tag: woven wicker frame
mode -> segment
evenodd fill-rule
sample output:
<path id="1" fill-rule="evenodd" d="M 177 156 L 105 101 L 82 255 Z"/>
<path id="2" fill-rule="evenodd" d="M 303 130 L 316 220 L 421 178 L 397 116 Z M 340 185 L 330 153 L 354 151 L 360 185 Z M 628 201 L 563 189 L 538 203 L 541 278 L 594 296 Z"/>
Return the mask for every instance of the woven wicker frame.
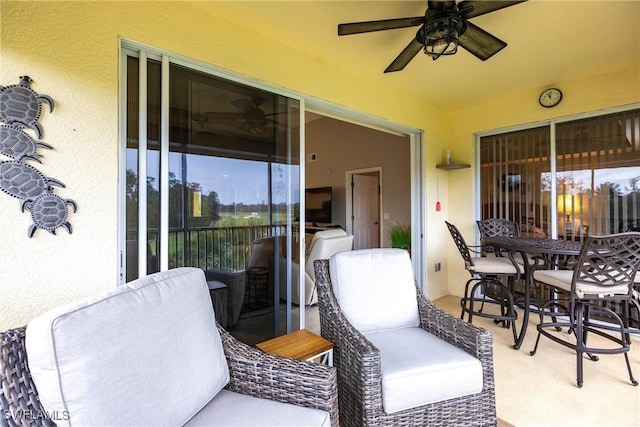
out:
<path id="1" fill-rule="evenodd" d="M 483 389 L 480 393 L 435 403 L 392 414 L 383 411 L 380 353 L 344 316 L 333 293 L 330 278 L 328 260 L 317 260 L 314 264 L 318 289 L 321 335 L 334 343 L 334 364 L 338 371 L 339 401 L 341 424 L 347 427 L 360 426 L 496 426 L 495 389 L 493 363 L 492 333 L 456 318 L 440 309 L 430 302 L 416 286 L 416 291 L 420 317 L 420 327 L 474 356 L 480 360 L 483 368 Z"/>
<path id="2" fill-rule="evenodd" d="M 234 271 L 227 271 L 212 269 L 209 270 L 205 270 L 205 276 L 207 281 L 214 280 L 224 283 L 227 287 L 227 323 L 226 327 L 231 330 L 237 324 L 242 307 L 244 298 L 246 281 L 246 270 Z"/>
<path id="3" fill-rule="evenodd" d="M 327 411 L 330 415 L 332 427 L 338 427 L 338 398 L 336 369 L 332 367 L 270 355 L 249 346 L 233 338 L 228 332 L 218 325 L 229 368 L 230 381 L 225 388 L 232 391 L 257 397 Z M 24 327 L 0 332 L 0 382 L 2 389 L 0 395 L 0 426 L 56 426 L 53 422 L 41 417 L 45 412 L 41 404 L 29 371 L 24 343 Z M 31 419 L 24 413 L 40 415 Z"/>

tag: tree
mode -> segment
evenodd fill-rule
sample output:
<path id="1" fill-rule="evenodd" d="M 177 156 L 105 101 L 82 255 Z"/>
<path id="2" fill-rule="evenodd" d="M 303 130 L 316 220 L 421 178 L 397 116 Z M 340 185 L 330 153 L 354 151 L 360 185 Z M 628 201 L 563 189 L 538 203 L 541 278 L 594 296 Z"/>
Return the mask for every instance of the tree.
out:
<path id="1" fill-rule="evenodd" d="M 211 191 L 206 198 L 206 202 L 208 206 L 209 214 L 209 218 L 212 224 L 212 225 L 221 219 L 220 212 L 220 202 L 219 197 L 217 192 Z"/>
<path id="2" fill-rule="evenodd" d="M 608 197 L 620 196 L 622 192 L 621 193 L 620 185 L 616 183 L 608 182 L 602 182 L 595 190 L 595 196 Z"/>

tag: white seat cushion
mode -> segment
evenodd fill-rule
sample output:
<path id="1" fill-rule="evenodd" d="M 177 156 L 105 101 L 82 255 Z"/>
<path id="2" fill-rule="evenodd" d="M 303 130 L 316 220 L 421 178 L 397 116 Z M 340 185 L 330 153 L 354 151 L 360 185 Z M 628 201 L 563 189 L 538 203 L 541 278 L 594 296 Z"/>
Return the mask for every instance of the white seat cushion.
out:
<path id="1" fill-rule="evenodd" d="M 545 283 L 567 292 L 571 292 L 571 288 L 573 275 L 573 270 L 534 270 L 533 276 L 534 280 Z M 629 288 L 627 284 L 611 284 L 607 286 L 598 285 L 592 282 L 578 281 L 576 285 L 576 294 L 580 299 L 586 295 L 625 295 L 629 293 Z"/>
<path id="2" fill-rule="evenodd" d="M 416 292 L 411 261 L 407 251 L 399 249 L 385 249 L 356 250 L 338 253 L 330 258 L 330 272 L 333 291 L 344 315 L 361 333 L 395 329 L 419 325 L 419 318 Z"/>
<path id="3" fill-rule="evenodd" d="M 222 389 L 203 409 L 184 425 L 184 427 L 207 426 L 225 427 L 230 426 L 277 426 L 281 427 L 316 426 L 331 426 L 329 413 L 316 409 L 303 407 L 237 393 Z"/>
<path id="4" fill-rule="evenodd" d="M 483 373 L 480 361 L 471 355 L 418 327 L 411 327 L 396 330 L 371 333 L 364 335 L 380 350 L 381 358 L 382 384 L 382 396 L 384 412 L 391 413 L 449 399 L 481 392 L 483 385 Z"/>
<path id="5" fill-rule="evenodd" d="M 524 265 L 525 261 L 521 252 L 517 252 L 512 253 L 513 259 L 520 268 L 522 273 L 524 271 Z M 492 252 L 487 253 L 487 257 L 502 258 L 506 258 L 504 259 L 510 260 L 508 253 L 503 252 L 496 253 Z M 526 258 L 530 266 L 534 266 L 536 263 L 535 259 L 533 259 L 533 255 L 529 254 Z"/>
<path id="6" fill-rule="evenodd" d="M 518 273 L 515 266 L 511 261 L 509 257 L 473 257 L 473 265 L 469 270 L 479 274 L 503 274 L 514 275 Z"/>
<path id="7" fill-rule="evenodd" d="M 53 310 L 31 321 L 26 329 L 26 345 L 30 369 L 45 410 L 68 414 L 68 420 L 55 420 L 58 425 L 76 426 L 123 425 L 182 425 L 212 399 L 230 379 L 220 337 L 217 330 L 207 284 L 202 269 L 180 268 L 151 275 L 108 291 Z"/>

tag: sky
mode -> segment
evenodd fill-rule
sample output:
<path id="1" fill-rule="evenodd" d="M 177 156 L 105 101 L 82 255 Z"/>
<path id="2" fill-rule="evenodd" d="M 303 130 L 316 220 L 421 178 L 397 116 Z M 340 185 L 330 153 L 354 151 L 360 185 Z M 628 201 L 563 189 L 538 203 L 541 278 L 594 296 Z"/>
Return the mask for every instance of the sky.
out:
<path id="1" fill-rule="evenodd" d="M 230 205 L 234 203 L 259 204 L 268 202 L 268 163 L 260 161 L 245 160 L 190 154 L 186 157 L 187 182 L 200 184 L 203 195 L 207 195 L 212 191 L 217 192 L 220 202 L 225 205 Z M 281 165 L 274 165 L 274 172 L 272 177 L 274 192 L 273 197 L 275 204 L 286 200 L 286 168 Z M 172 153 L 169 162 L 169 168 L 179 179 L 182 169 L 181 165 L 182 157 L 179 153 Z M 148 168 L 158 164 L 158 151 L 148 150 Z M 132 169 L 131 165 L 135 165 L 136 161 L 135 151 L 127 149 L 127 168 Z M 298 201 L 298 180 L 293 184 L 294 200 Z M 298 165 L 292 167 L 292 173 L 297 176 Z M 150 175 L 157 174 L 150 171 Z M 157 180 L 153 187 L 158 185 Z"/>
<path id="2" fill-rule="evenodd" d="M 234 203 L 255 204 L 266 204 L 268 199 L 268 164 L 262 161 L 244 160 L 189 154 L 187 158 L 187 182 L 200 184 L 204 195 L 208 195 L 212 191 L 217 192 L 220 202 L 225 205 L 230 205 Z M 630 178 L 640 177 L 640 167 L 622 167 L 616 168 L 595 170 L 594 177 L 594 189 L 604 182 L 611 182 L 619 184 L 622 194 L 627 194 L 626 189 L 630 187 Z M 286 201 L 286 169 L 280 165 L 275 165 L 273 174 L 274 202 L 278 203 Z M 562 172 L 558 175 L 569 175 L 573 177 L 575 182 L 581 182 L 584 189 L 589 189 L 591 185 L 591 170 L 580 170 L 569 172 Z M 170 157 L 170 169 L 179 177 L 182 169 L 180 164 L 182 157 L 179 153 L 173 153 Z M 158 151 L 149 150 L 149 165 L 157 164 Z M 135 163 L 135 151 L 127 150 L 127 167 Z M 293 184 L 294 201 L 298 200 L 299 185 L 297 180 Z M 296 177 L 298 172 L 298 165 L 290 169 L 293 175 L 292 179 Z"/>
<path id="3" fill-rule="evenodd" d="M 640 167 L 618 167 L 620 168 L 598 169 L 595 170 L 593 176 L 593 181 L 594 191 L 602 184 L 607 182 L 619 184 L 621 195 L 627 194 L 631 190 L 630 179 L 640 177 Z M 572 176 L 575 182 L 579 182 L 583 184 L 583 189 L 591 189 L 591 180 L 592 170 L 578 170 L 580 171 L 563 172 L 559 172 L 557 176 Z"/>

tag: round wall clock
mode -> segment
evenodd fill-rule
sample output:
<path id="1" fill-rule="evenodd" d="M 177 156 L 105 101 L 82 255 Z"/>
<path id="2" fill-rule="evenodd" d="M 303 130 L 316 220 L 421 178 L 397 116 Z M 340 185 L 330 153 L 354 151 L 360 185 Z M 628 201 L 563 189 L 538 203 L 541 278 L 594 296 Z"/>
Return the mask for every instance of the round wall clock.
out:
<path id="1" fill-rule="evenodd" d="M 559 89 L 555 88 L 551 88 L 544 90 L 541 94 L 539 98 L 539 102 L 541 106 L 548 108 L 553 107 L 559 104 L 562 99 L 563 95 Z"/>

